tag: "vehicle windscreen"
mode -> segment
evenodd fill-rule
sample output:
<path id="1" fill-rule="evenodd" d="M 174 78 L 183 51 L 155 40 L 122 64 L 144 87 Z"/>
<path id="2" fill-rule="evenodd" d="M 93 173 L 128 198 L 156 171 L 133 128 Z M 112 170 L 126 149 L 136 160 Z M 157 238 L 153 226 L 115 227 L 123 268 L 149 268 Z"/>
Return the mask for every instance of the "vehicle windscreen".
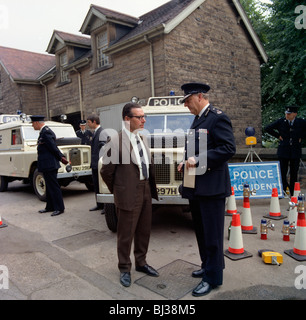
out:
<path id="1" fill-rule="evenodd" d="M 72 137 L 76 137 L 75 131 L 74 131 L 73 127 L 67 126 L 69 127 L 61 127 L 53 126 L 49 126 L 51 130 L 55 133 L 57 139 L 64 138 Z M 39 131 L 35 131 L 33 127 L 23 127 L 23 133 L 24 139 L 28 141 L 29 140 L 37 141 L 39 135 Z"/>
<path id="2" fill-rule="evenodd" d="M 182 114 L 160 115 L 152 115 L 148 114 L 146 120 L 145 126 L 145 130 L 150 131 L 148 132 L 152 134 L 155 133 L 167 132 L 182 131 L 182 130 L 186 133 L 188 129 L 190 129 L 192 123 L 194 119 L 194 115 L 190 114 Z"/>

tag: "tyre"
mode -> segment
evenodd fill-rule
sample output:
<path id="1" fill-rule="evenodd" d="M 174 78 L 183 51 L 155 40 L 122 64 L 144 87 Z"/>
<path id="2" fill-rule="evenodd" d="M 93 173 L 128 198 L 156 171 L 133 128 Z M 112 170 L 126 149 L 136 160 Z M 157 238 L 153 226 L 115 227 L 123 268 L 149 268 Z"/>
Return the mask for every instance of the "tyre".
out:
<path id="1" fill-rule="evenodd" d="M 85 183 L 85 185 L 89 192 L 90 191 L 94 191 L 94 187 L 92 179 L 88 179 Z"/>
<path id="2" fill-rule="evenodd" d="M 113 204 L 105 203 L 107 204 L 104 204 L 105 215 L 106 223 L 110 231 L 111 230 L 113 232 L 117 232 L 117 223 L 118 221 L 116 213 L 116 206 Z"/>
<path id="3" fill-rule="evenodd" d="M 46 200 L 46 188 L 45 181 L 44 177 L 42 173 L 38 172 L 38 170 L 37 168 L 34 172 L 33 177 L 33 185 L 34 191 L 36 195 L 39 199 L 40 200 L 45 202 Z"/>
<path id="4" fill-rule="evenodd" d="M 3 176 L 0 176 L 0 192 L 4 192 L 7 191 L 8 186 L 8 182 L 7 177 Z"/>

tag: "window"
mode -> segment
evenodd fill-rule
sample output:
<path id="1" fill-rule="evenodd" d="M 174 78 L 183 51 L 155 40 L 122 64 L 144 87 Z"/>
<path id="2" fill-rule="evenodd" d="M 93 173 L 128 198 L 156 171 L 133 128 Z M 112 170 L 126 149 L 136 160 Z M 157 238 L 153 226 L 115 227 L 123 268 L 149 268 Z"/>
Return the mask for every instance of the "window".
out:
<path id="1" fill-rule="evenodd" d="M 17 145 L 23 144 L 22 143 L 20 129 L 15 129 L 13 130 L 12 131 L 11 140 L 11 144 L 12 146 Z"/>
<path id="2" fill-rule="evenodd" d="M 68 62 L 67 53 L 65 52 L 61 54 L 60 54 L 59 58 L 60 62 L 60 81 L 63 82 L 67 82 L 69 80 L 68 77 L 68 72 L 63 70 L 64 67 L 67 66 Z"/>
<path id="3" fill-rule="evenodd" d="M 104 50 L 108 47 L 108 41 L 107 32 L 103 32 L 99 34 L 98 34 L 96 38 L 97 40 L 97 67 L 100 68 L 105 66 L 109 64 L 109 57 L 104 54 L 103 51 Z"/>
<path id="4" fill-rule="evenodd" d="M 146 120 L 145 129 L 151 133 L 171 132 L 175 132 L 177 130 L 181 130 L 186 133 L 191 126 L 191 125 L 195 117 L 191 114 L 186 114 L 156 115 L 148 114 Z"/>

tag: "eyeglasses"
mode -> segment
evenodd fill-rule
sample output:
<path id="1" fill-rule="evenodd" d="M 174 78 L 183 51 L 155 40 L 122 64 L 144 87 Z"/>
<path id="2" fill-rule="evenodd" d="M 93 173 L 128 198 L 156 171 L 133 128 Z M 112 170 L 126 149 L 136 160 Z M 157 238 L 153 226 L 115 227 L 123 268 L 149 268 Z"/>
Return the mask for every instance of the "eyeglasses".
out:
<path id="1" fill-rule="evenodd" d="M 147 115 L 141 116 L 135 116 L 133 115 L 128 117 L 133 118 L 137 118 L 139 120 L 146 120 L 147 119 Z"/>

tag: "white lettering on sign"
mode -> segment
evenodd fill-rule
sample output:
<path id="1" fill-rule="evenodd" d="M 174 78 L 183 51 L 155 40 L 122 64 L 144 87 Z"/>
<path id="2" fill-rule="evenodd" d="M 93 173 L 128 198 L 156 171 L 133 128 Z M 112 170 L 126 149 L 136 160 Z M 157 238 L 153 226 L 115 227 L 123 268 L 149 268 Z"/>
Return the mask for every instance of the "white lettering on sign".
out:
<path id="1" fill-rule="evenodd" d="M 175 106 L 182 105 L 182 101 L 183 97 L 177 96 L 179 97 L 170 96 L 172 97 L 162 97 L 150 98 L 148 102 L 148 105 L 151 106 Z"/>
<path id="2" fill-rule="evenodd" d="M 253 179 L 259 179 L 257 178 L 266 179 L 273 179 L 273 174 L 272 170 L 266 170 L 268 171 L 262 170 L 258 171 L 240 171 L 242 172 L 235 171 L 233 174 L 234 176 L 234 180 L 240 178 L 244 180 Z"/>
<path id="3" fill-rule="evenodd" d="M 231 184 L 234 188 L 235 193 L 235 197 L 238 199 L 243 197 L 244 184 L 248 184 L 251 191 L 252 190 L 256 190 L 256 195 L 251 196 L 254 198 L 270 198 L 273 188 L 277 188 L 279 196 L 283 198 L 283 191 L 280 172 L 279 162 L 261 162 L 257 163 L 234 163 L 229 165 L 230 176 L 231 180 Z"/>

